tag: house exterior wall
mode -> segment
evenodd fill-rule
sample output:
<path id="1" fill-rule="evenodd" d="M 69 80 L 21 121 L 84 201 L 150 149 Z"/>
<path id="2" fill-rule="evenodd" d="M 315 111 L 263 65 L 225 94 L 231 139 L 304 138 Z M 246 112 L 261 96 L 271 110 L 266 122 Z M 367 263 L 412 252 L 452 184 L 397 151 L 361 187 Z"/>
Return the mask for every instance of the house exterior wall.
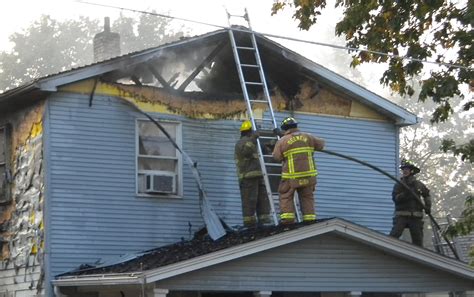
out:
<path id="1" fill-rule="evenodd" d="M 381 174 L 367 167 L 349 160 L 319 152 L 315 152 L 315 158 L 319 175 L 315 194 L 316 202 L 316 212 L 318 218 L 340 217 L 387 234 L 390 230 L 392 222 L 393 204 L 391 198 L 393 182 Z M 321 116 L 297 113 L 295 116 L 299 122 L 300 130 L 309 132 L 326 140 L 326 145 L 325 149 L 356 158 L 367 162 L 395 176 L 397 169 L 396 127 L 389 123 L 385 122 L 362 120 L 337 117 Z M 279 121 L 289 114 L 276 113 Z"/>
<path id="2" fill-rule="evenodd" d="M 171 199 L 137 197 L 135 193 L 135 120 L 143 116 L 111 96 L 95 95 L 89 108 L 89 94 L 57 93 L 49 99 L 47 127 L 48 135 L 49 208 L 50 212 L 48 234 L 51 257 L 51 276 L 68 271 L 85 263 L 93 263 L 99 259 L 140 251 L 192 238 L 194 232 L 204 225 L 200 215 L 197 188 L 187 165 L 183 164 L 184 180 L 184 197 Z M 390 197 L 392 182 L 367 168 L 332 156 L 317 153 L 316 158 L 320 175 L 316 192 L 316 206 L 318 218 L 338 216 L 386 233 L 391 225 L 392 202 Z M 217 120 L 191 119 L 182 115 L 153 113 L 159 119 L 177 120 L 182 122 L 183 148 L 198 165 L 211 204 L 222 219 L 230 226 L 242 224 L 240 196 L 233 157 L 234 145 L 239 136 L 240 120 Z M 296 114 L 302 129 L 326 139 L 328 149 L 360 158 L 395 175 L 396 169 L 396 128 L 388 122 L 361 120 L 339 117 L 302 114 Z M 278 113 L 276 117 L 280 119 L 286 114 Z"/>
<path id="3" fill-rule="evenodd" d="M 400 258 L 374 249 L 355 241 L 349 240 L 334 234 L 326 234 L 315 237 L 231 261 L 184 274 L 157 282 L 156 287 L 171 290 L 197 290 L 201 291 L 214 290 L 240 291 L 333 292 L 348 292 L 352 291 L 367 292 L 439 292 L 454 291 L 459 288 L 469 288 L 474 287 L 472 281 Z"/>
<path id="4" fill-rule="evenodd" d="M 7 143 L 8 149 L 10 183 L 10 201 L 0 206 L 0 236 L 3 242 L 0 257 L 0 296 L 35 296 L 44 292 L 44 225 L 43 221 L 44 211 L 43 130 L 44 102 L 39 102 L 20 111 L 7 114 L 0 114 L 0 127 L 8 123 L 11 127 L 11 133 Z"/>

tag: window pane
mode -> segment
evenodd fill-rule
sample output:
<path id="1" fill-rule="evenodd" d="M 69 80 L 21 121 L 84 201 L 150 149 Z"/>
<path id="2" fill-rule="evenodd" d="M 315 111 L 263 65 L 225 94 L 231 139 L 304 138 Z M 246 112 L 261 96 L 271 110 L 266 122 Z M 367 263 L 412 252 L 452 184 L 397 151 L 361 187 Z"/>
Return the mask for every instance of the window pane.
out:
<path id="1" fill-rule="evenodd" d="M 146 188 L 146 179 L 144 174 L 138 174 L 138 193 L 144 193 Z"/>
<path id="2" fill-rule="evenodd" d="M 6 182 L 6 174 L 5 167 L 4 165 L 0 165 L 0 199 L 1 201 L 4 197 L 7 180 Z"/>
<path id="3" fill-rule="evenodd" d="M 5 152 L 5 129 L 1 129 L 0 127 L 0 164 L 5 163 L 6 159 Z"/>
<path id="4" fill-rule="evenodd" d="M 148 158 L 139 157 L 138 160 L 138 170 L 153 170 L 176 172 L 176 168 L 177 160 L 162 159 Z"/>
<path id="5" fill-rule="evenodd" d="M 138 122 L 139 132 L 139 155 L 168 156 L 176 157 L 176 149 L 169 140 L 155 124 L 151 122 L 145 122 L 142 121 Z M 172 138 L 172 139 L 176 141 L 176 125 L 167 123 L 160 123 Z"/>

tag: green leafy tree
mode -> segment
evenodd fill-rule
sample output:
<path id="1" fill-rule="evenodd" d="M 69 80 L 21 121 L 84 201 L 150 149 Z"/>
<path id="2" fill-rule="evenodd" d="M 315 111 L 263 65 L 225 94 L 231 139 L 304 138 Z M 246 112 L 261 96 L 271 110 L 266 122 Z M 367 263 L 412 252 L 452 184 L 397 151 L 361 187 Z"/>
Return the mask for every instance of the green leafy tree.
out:
<path id="1" fill-rule="evenodd" d="M 14 45 L 12 51 L 0 53 L 0 90 L 16 87 L 28 81 L 45 75 L 59 72 L 92 61 L 92 41 L 93 35 L 99 31 L 98 21 L 83 17 L 78 20 L 69 20 L 62 22 L 57 21 L 47 16 L 41 16 L 38 20 L 34 22 L 24 31 L 12 34 L 9 39 Z"/>
<path id="2" fill-rule="evenodd" d="M 465 201 L 465 207 L 462 213 L 462 218 L 455 224 L 448 229 L 447 233 L 453 236 L 456 235 L 467 235 L 474 231 L 474 195 L 469 195 Z"/>
<path id="3" fill-rule="evenodd" d="M 43 15 L 22 32 L 15 33 L 10 36 L 10 40 L 14 45 L 11 51 L 0 53 L 0 90 L 11 89 L 36 78 L 66 70 L 71 68 L 93 63 L 93 46 L 92 41 L 95 34 L 103 31 L 102 20 L 91 19 L 87 17 L 81 17 L 77 20 L 58 21 L 53 19 L 49 16 Z M 140 15 L 137 19 L 121 15 L 112 25 L 112 31 L 119 33 L 121 37 L 121 50 L 122 54 L 140 50 L 176 40 L 185 34 L 181 31 L 172 30 L 168 19 L 147 15 Z"/>
<path id="4" fill-rule="evenodd" d="M 430 124 L 447 122 L 451 120 L 458 122 L 457 116 L 462 113 L 468 117 L 461 116 L 462 121 L 457 128 L 441 135 L 447 139 L 442 140 L 429 131 L 433 129 L 420 129 L 426 134 L 422 137 L 415 132 L 411 133 L 411 143 L 413 150 L 406 147 L 405 152 L 409 158 L 419 157 L 419 163 L 436 161 L 430 167 L 439 169 L 456 163 L 447 161 L 439 151 L 426 151 L 427 146 L 431 148 L 437 144 L 445 152 L 451 152 L 453 156 L 458 156 L 471 166 L 474 159 L 474 142 L 471 138 L 466 141 L 463 132 L 469 129 L 466 125 L 469 120 L 470 110 L 474 105 L 472 95 L 463 100 L 464 93 L 472 91 L 474 76 L 473 68 L 474 52 L 472 45 L 472 27 L 474 23 L 474 0 L 459 2 L 437 0 L 421 1 L 414 0 L 396 1 L 347 0 L 336 0 L 335 6 L 344 8 L 342 19 L 336 24 L 335 33 L 346 38 L 346 47 L 366 49 L 362 51 L 353 51 L 351 66 L 355 67 L 362 63 L 385 63 L 387 68 L 380 79 L 381 83 L 400 95 L 410 97 L 415 95 L 419 101 L 426 102 L 429 97 L 436 107 L 430 113 Z M 293 16 L 299 23 L 299 28 L 307 30 L 317 22 L 319 16 L 327 5 L 326 0 L 275 0 L 272 9 L 272 14 L 289 7 L 294 10 Z M 466 207 L 462 214 L 461 222 L 472 222 L 474 214 Z M 462 107 L 454 115 L 453 98 L 460 98 L 463 102 Z M 453 195 L 459 198 L 461 194 L 451 188 L 451 191 L 438 190 L 445 197 Z M 454 184 L 459 184 L 464 177 L 467 183 L 472 183 L 472 177 L 467 177 L 461 172 Z M 432 59 L 440 64 L 426 67 L 421 61 Z M 420 91 L 416 93 L 412 81 L 419 77 Z M 416 129 L 428 125 L 426 121 L 418 126 L 410 129 Z M 433 171 L 430 177 L 434 178 L 439 172 Z M 425 77 L 423 71 L 427 68 L 430 73 Z M 411 101 L 410 105 L 421 105 Z M 437 185 L 443 187 L 446 181 Z"/>
<path id="5" fill-rule="evenodd" d="M 142 50 L 148 48 L 154 47 L 171 42 L 183 37 L 187 33 L 187 29 L 183 27 L 178 28 L 178 30 L 172 28 L 170 19 L 155 16 L 148 14 L 141 14 L 139 18 L 135 18 L 127 17 L 122 14 L 114 23 L 112 27 L 112 31 L 119 33 L 121 37 L 121 45 L 122 53 L 127 53 Z"/>
<path id="6" fill-rule="evenodd" d="M 420 80 L 421 90 L 418 94 L 418 99 L 423 102 L 430 97 L 437 105 L 432 115 L 431 122 L 442 122 L 447 120 L 453 112 L 452 100 L 454 96 L 463 96 L 462 88 L 471 86 L 474 79 L 473 63 L 474 53 L 472 46 L 472 26 L 474 22 L 474 0 L 460 3 L 439 0 L 427 1 L 408 0 L 404 1 L 336 0 L 335 6 L 344 8 L 343 17 L 336 25 L 336 34 L 345 36 L 347 46 L 353 48 L 363 48 L 369 51 L 358 51 L 353 54 L 352 66 L 368 62 L 387 63 L 387 68 L 379 81 L 401 95 L 414 95 L 415 91 L 409 81 L 414 78 L 421 76 L 424 65 L 420 60 L 432 59 L 445 65 L 434 67 L 428 77 Z M 306 30 L 316 23 L 319 16 L 326 6 L 326 0 L 276 0 L 272 8 L 273 15 L 288 6 L 295 10 L 293 17 L 299 22 L 299 28 Z M 445 146 L 447 150 L 467 152 L 465 159 L 472 160 L 472 142 L 458 146 L 449 141 Z M 474 104 L 470 97 L 462 108 L 467 112 Z M 388 53 L 394 56 L 381 55 L 374 52 Z M 412 59 L 401 59 L 400 55 Z M 461 66 L 456 68 L 453 64 Z"/>
<path id="7" fill-rule="evenodd" d="M 447 232 L 448 236 L 454 237 L 455 236 L 472 234 L 474 231 L 474 195 L 469 195 L 465 201 L 465 207 L 462 213 L 462 218 L 453 225 L 448 228 Z M 474 266 L 474 246 L 471 246 L 469 253 L 471 260 L 471 266 Z"/>
<path id="8" fill-rule="evenodd" d="M 463 128 L 465 124 L 467 116 L 459 113 L 454 113 L 449 120 L 442 123 L 434 124 L 430 123 L 429 117 L 436 107 L 434 103 L 424 104 L 418 104 L 414 98 L 406 98 L 398 103 L 421 117 L 421 122 L 415 125 L 402 128 L 400 138 L 400 149 L 402 157 L 411 160 L 421 168 L 420 178 L 430 188 L 435 208 L 433 211 L 433 216 L 446 219 L 446 215 L 450 214 L 454 217 L 460 217 L 465 197 L 469 195 L 474 189 L 472 182 L 473 178 L 474 180 L 472 163 L 464 161 L 450 153 L 444 152 L 439 149 L 443 142 L 443 137 L 448 134 L 459 142 L 467 136 L 472 136 L 472 133 L 466 132 Z M 455 110 L 459 108 L 462 104 L 459 97 L 455 97 L 452 102 L 456 104 Z"/>

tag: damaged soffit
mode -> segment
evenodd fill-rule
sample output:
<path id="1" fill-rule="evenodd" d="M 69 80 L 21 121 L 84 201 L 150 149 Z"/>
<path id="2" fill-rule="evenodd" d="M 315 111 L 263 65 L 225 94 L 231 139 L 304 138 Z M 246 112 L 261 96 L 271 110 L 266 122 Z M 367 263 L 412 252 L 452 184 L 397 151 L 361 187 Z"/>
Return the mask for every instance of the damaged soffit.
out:
<path id="1" fill-rule="evenodd" d="M 56 92 L 58 87 L 94 77 L 106 82 L 155 87 L 171 93 L 186 94 L 193 93 L 216 94 L 223 97 L 227 96 L 237 97 L 242 93 L 227 29 L 223 29 L 202 35 L 183 39 L 157 47 L 125 55 L 38 79 L 27 85 L 9 91 L 0 95 L 0 108 L 23 100 L 8 100 L 12 97 L 20 97 L 33 91 Z M 302 84 L 309 81 L 321 88 L 329 88 L 371 107 L 390 118 L 399 125 L 409 125 L 417 122 L 416 116 L 387 100 L 288 49 L 277 43 L 256 33 L 261 58 L 268 86 L 271 92 L 277 90 L 292 101 Z M 236 28 L 234 32 L 238 46 L 251 46 L 249 35 Z M 252 51 L 248 51 L 240 56 L 242 63 L 252 63 L 254 59 Z M 247 81 L 258 81 L 258 74 L 249 72 L 244 74 Z M 251 95 L 258 96 L 261 90 L 250 91 Z"/>

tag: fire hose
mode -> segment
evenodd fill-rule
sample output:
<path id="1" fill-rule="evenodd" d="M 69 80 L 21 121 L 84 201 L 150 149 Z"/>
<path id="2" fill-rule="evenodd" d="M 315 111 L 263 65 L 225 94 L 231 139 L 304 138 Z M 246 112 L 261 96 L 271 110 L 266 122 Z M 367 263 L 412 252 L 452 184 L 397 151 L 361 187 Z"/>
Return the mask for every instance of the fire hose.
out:
<path id="1" fill-rule="evenodd" d="M 213 209 L 207 197 L 207 195 L 202 182 L 200 173 L 197 168 L 197 162 L 194 162 L 186 152 L 182 150 L 162 125 L 150 115 L 142 110 L 133 102 L 124 98 L 118 97 L 122 102 L 136 111 L 142 114 L 155 124 L 160 131 L 164 134 L 175 148 L 179 151 L 190 168 L 197 185 L 199 196 L 201 214 L 205 223 L 208 234 L 214 241 L 224 236 L 226 233 L 223 222 L 221 219 Z M 89 107 L 92 106 L 92 103 L 98 83 L 100 80 L 98 77 L 95 81 L 89 97 Z"/>
<path id="2" fill-rule="evenodd" d="M 426 207 L 417 194 L 409 187 L 394 176 L 379 168 L 366 162 L 360 160 L 343 154 L 323 149 L 321 152 L 331 155 L 337 156 L 348 160 L 353 161 L 370 168 L 382 174 L 391 179 L 404 188 L 415 200 L 415 201 L 421 205 L 427 214 L 433 224 L 446 242 L 456 259 L 460 260 L 459 256 L 455 249 L 445 234 L 441 230 L 440 226 L 429 211 L 426 211 Z"/>

